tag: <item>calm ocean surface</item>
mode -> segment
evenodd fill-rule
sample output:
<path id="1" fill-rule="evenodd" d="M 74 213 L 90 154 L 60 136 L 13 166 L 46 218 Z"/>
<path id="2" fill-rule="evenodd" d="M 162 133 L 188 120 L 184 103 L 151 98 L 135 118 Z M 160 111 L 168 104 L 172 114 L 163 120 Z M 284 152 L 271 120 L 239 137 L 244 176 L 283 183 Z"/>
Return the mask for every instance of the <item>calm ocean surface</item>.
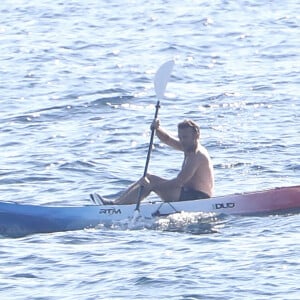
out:
<path id="1" fill-rule="evenodd" d="M 216 195 L 248 191 L 299 184 L 300 166 L 299 34 L 300 30 L 300 1 L 273 1 L 98 1 L 2 0 L 0 6 L 0 86 L 1 90 L 0 135 L 0 184 L 1 200 L 43 205 L 89 205 L 88 194 L 94 192 L 109 195 L 117 194 L 142 175 L 149 142 L 149 129 L 154 113 L 156 100 L 152 84 L 155 72 L 164 61 L 174 59 L 176 63 L 167 91 L 167 99 L 162 100 L 159 117 L 163 126 L 176 133 L 176 124 L 187 117 L 193 119 L 201 126 L 203 143 L 209 150 L 214 162 L 216 177 Z M 261 217 L 236 217 L 179 215 L 159 220 L 153 229 L 129 230 L 120 226 L 49 234 L 38 234 L 15 239 L 0 238 L 0 299 L 262 299 L 300 299 L 300 215 L 288 215 Z M 160 144 L 156 140 L 148 171 L 170 178 L 176 174 L 181 165 L 182 155 Z"/>

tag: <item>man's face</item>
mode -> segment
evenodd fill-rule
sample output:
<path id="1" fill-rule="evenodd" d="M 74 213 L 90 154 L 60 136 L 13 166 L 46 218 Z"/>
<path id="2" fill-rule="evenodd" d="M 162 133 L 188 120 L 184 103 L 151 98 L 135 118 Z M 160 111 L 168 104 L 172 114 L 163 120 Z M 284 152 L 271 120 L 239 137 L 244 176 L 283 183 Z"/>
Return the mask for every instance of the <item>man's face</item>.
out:
<path id="1" fill-rule="evenodd" d="M 193 151 L 197 145 L 197 136 L 193 129 L 194 128 L 181 128 L 179 129 L 178 130 L 178 137 L 180 142 L 182 146 L 184 151 Z"/>

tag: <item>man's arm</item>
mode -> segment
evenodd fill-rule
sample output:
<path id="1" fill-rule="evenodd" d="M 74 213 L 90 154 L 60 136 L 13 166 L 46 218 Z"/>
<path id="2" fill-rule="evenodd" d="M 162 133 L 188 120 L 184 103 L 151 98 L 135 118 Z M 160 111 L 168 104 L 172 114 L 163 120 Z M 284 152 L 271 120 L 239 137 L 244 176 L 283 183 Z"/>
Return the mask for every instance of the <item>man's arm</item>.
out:
<path id="1" fill-rule="evenodd" d="M 176 177 L 172 179 L 159 183 L 158 186 L 162 186 L 165 188 L 169 189 L 176 188 L 180 188 L 184 186 L 187 182 L 189 182 L 194 175 L 198 168 L 198 163 L 194 160 L 197 159 L 196 156 L 190 157 L 192 158 L 187 159 L 182 169 Z M 154 187 L 157 188 L 157 186 Z"/>
<path id="2" fill-rule="evenodd" d="M 189 182 L 190 180 L 195 174 L 199 166 L 199 162 L 197 157 L 194 153 L 194 155 L 189 156 L 185 161 L 181 170 L 178 174 L 176 178 L 172 179 L 179 185 L 177 186 L 182 186 Z"/>
<path id="3" fill-rule="evenodd" d="M 161 141 L 169 146 L 178 150 L 183 151 L 181 144 L 178 139 L 172 136 L 166 131 L 160 127 L 160 123 L 159 120 L 156 120 L 150 127 L 156 129 L 156 134 L 157 136 L 160 140 Z"/>

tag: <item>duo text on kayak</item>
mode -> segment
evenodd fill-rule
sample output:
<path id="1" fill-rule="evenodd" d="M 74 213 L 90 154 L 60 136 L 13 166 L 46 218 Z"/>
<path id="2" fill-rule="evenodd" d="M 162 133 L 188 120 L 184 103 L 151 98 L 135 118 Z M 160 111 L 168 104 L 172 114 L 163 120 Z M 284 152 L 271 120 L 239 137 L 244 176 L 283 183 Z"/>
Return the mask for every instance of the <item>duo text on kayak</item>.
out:
<path id="1" fill-rule="evenodd" d="M 222 209 L 229 208 L 233 208 L 235 207 L 235 203 L 229 202 L 225 203 L 217 203 L 213 205 L 214 209 Z"/>

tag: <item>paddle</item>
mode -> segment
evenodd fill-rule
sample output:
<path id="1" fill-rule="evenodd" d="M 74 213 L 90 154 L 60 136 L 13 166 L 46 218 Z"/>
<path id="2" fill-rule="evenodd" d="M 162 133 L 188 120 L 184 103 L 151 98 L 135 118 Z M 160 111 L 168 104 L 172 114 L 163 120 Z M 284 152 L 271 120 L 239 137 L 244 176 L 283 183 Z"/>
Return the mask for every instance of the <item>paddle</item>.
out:
<path id="1" fill-rule="evenodd" d="M 154 82 L 154 87 L 157 99 L 156 108 L 153 122 L 157 119 L 158 113 L 160 106 L 160 101 L 164 96 L 165 90 L 171 74 L 174 65 L 174 61 L 171 60 L 166 62 L 160 66 L 155 75 Z M 150 141 L 144 171 L 143 177 L 146 177 L 152 148 L 155 130 L 155 128 L 152 128 L 151 131 Z M 138 194 L 137 204 L 136 204 L 134 220 L 138 217 L 141 200 L 141 196 L 143 191 L 144 186 L 140 186 Z"/>

